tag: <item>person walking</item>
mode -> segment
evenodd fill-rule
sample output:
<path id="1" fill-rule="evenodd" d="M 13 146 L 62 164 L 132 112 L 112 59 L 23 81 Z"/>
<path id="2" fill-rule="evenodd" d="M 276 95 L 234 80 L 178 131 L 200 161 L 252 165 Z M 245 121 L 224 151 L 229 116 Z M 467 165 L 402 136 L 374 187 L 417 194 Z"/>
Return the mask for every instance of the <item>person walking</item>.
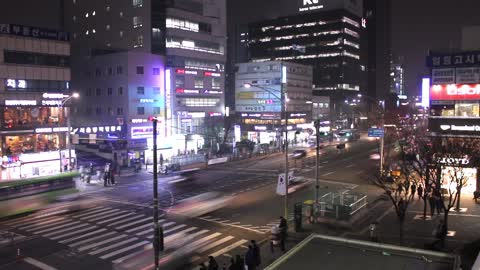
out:
<path id="1" fill-rule="evenodd" d="M 434 198 L 435 198 L 437 214 L 440 215 L 442 211 L 443 207 L 442 197 L 441 196 L 440 191 L 436 190 L 434 192 Z"/>
<path id="2" fill-rule="evenodd" d="M 248 270 L 255 270 L 256 267 L 255 262 L 255 256 L 253 248 L 250 244 L 249 246 L 245 256 L 245 263 L 247 266 Z"/>
<path id="3" fill-rule="evenodd" d="M 285 243 L 287 235 L 288 227 L 287 221 L 284 217 L 280 216 L 280 221 L 279 225 L 280 233 L 280 246 L 282 251 L 285 251 Z"/>
<path id="4" fill-rule="evenodd" d="M 435 198 L 434 198 L 432 193 L 428 193 L 428 199 L 430 207 L 431 216 L 432 218 L 435 212 L 436 205 L 436 201 Z"/>
<path id="5" fill-rule="evenodd" d="M 423 197 L 422 198 L 423 192 L 423 186 L 421 185 L 419 185 L 417 189 L 418 198 L 420 201 Z"/>
<path id="6" fill-rule="evenodd" d="M 115 170 L 112 168 L 114 167 L 110 168 L 109 174 L 110 178 L 110 184 L 112 185 L 116 185 L 115 180 Z"/>
<path id="7" fill-rule="evenodd" d="M 236 264 L 234 258 L 232 258 L 234 257 L 230 258 L 230 263 L 228 267 L 228 270 L 237 270 L 238 268 L 237 269 Z"/>
<path id="8" fill-rule="evenodd" d="M 413 183 L 410 188 L 411 190 L 411 194 L 413 200 L 415 195 L 415 194 L 417 190 L 416 184 L 414 183 Z"/>
<path id="9" fill-rule="evenodd" d="M 409 181 L 405 181 L 404 184 L 405 182 L 404 186 L 405 184 L 405 193 L 408 194 L 409 193 L 410 183 Z"/>
<path id="10" fill-rule="evenodd" d="M 214 258 L 213 256 L 209 256 L 208 259 L 209 257 L 208 264 L 208 270 L 217 270 L 219 269 L 218 264 Z"/>
<path id="11" fill-rule="evenodd" d="M 244 270 L 245 263 L 243 258 L 242 257 L 242 256 L 237 254 L 235 258 L 235 269 L 238 270 Z"/>
<path id="12" fill-rule="evenodd" d="M 261 258 L 260 249 L 255 240 L 251 240 L 251 244 L 253 251 L 255 262 L 255 266 L 258 267 L 261 265 Z"/>

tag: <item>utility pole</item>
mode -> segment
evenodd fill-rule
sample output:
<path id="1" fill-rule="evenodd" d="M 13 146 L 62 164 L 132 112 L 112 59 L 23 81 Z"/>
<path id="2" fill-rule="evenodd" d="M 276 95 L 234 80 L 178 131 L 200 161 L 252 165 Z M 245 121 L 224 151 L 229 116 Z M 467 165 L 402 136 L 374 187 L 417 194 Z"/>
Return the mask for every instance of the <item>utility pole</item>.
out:
<path id="1" fill-rule="evenodd" d="M 157 127 L 158 119 L 154 117 L 150 119 L 152 119 L 153 125 L 153 201 L 154 211 L 153 215 L 154 241 L 153 245 L 154 249 L 155 270 L 159 270 L 159 252 L 163 250 L 163 228 L 159 227 L 158 218 L 159 218 L 158 211 L 158 171 L 157 166 L 158 168 L 157 153 Z"/>
<path id="2" fill-rule="evenodd" d="M 286 83 L 286 69 L 285 71 L 283 70 L 287 68 L 282 63 L 281 68 L 282 75 L 281 76 L 281 101 L 283 106 L 282 107 L 282 114 L 284 114 L 285 120 L 284 128 L 285 132 L 285 185 L 284 208 L 284 217 L 288 222 L 288 193 L 289 175 L 288 152 L 288 123 L 287 102 L 287 98 L 284 87 L 284 83 Z"/>
<path id="3" fill-rule="evenodd" d="M 320 140 L 319 131 L 320 125 L 320 121 L 318 120 L 317 119 L 314 123 L 316 131 L 316 153 L 315 172 L 315 180 L 316 178 L 315 187 L 315 206 L 318 206 L 319 200 L 319 156 Z"/>

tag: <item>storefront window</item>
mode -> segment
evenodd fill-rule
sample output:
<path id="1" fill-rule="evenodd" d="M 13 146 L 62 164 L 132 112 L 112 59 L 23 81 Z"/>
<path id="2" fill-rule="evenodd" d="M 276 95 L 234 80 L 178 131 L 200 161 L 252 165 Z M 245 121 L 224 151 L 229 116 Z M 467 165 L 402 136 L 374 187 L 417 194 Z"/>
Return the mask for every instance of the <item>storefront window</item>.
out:
<path id="1" fill-rule="evenodd" d="M 459 103 L 455 104 L 455 116 L 468 117 L 478 117 L 479 115 L 479 104 L 463 103 Z"/>
<path id="2" fill-rule="evenodd" d="M 433 105 L 431 109 L 431 115 L 434 116 L 445 116 L 443 117 L 455 116 L 455 109 L 454 105 Z"/>
<path id="3" fill-rule="evenodd" d="M 66 120 L 64 114 L 59 114 L 60 111 L 66 108 L 52 107 L 5 107 L 3 113 L 3 128 L 8 129 L 28 128 L 29 127 L 46 125 L 47 126 L 66 125 Z"/>
<path id="4" fill-rule="evenodd" d="M 65 138 L 64 134 L 54 134 L 37 134 L 17 136 L 5 136 L 3 141 L 4 143 L 2 149 L 3 149 L 2 154 L 6 156 L 17 156 L 21 154 L 28 153 L 35 153 L 42 152 L 55 151 L 59 149 L 59 147 L 64 148 L 66 147 Z"/>

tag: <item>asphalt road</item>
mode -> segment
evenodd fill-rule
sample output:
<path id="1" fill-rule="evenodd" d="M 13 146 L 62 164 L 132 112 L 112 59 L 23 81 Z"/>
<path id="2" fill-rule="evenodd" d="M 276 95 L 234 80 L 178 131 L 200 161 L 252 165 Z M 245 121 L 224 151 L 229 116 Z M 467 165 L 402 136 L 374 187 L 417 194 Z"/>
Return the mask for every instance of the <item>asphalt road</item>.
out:
<path id="1" fill-rule="evenodd" d="M 152 208 L 152 174 L 142 173 L 123 178 L 117 186 L 97 189 L 83 194 L 73 201 L 29 216 L 0 223 L 0 230 L 14 232 L 21 236 L 13 246 L 0 247 L 0 269 L 111 269 L 113 265 L 122 263 L 145 252 L 151 252 L 152 230 L 151 226 Z M 173 185 L 161 178 L 159 186 L 160 204 L 162 210 L 160 221 L 164 228 L 167 247 L 186 234 L 191 235 L 193 239 L 186 246 L 195 248 L 195 254 L 185 261 L 195 265 L 205 260 L 209 255 L 226 260 L 232 255 L 243 254 L 246 250 L 247 241 L 253 239 L 260 241 L 268 236 L 269 229 L 278 222 L 278 217 L 283 214 L 283 197 L 274 193 L 278 175 L 284 168 L 284 156 L 280 154 L 271 156 L 213 166 L 199 172 L 195 181 Z M 368 176 L 377 167 L 378 160 L 373 160 L 369 157 L 378 151 L 375 143 L 362 138 L 359 142 L 349 143 L 344 151 L 338 153 L 334 146 L 322 149 L 319 168 L 320 194 L 341 190 L 368 187 Z M 208 192 L 216 192 L 230 200 L 227 205 L 215 211 L 195 217 L 177 214 L 182 201 Z M 289 195 L 289 208 L 291 213 L 294 203 L 313 198 L 315 187 L 312 150 L 305 161 L 291 161 L 289 166 L 298 169 L 298 175 L 304 179 L 304 185 Z M 18 249 L 27 260 L 15 260 Z M 80 202 L 84 202 L 83 207 L 78 207 Z"/>

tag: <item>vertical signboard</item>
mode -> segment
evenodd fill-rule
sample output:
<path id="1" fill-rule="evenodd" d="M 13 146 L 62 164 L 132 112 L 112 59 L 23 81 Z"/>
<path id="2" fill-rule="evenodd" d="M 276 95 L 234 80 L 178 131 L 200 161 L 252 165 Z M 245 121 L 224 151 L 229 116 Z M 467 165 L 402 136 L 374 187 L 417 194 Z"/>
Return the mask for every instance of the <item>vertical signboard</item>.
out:
<path id="1" fill-rule="evenodd" d="M 429 107 L 430 99 L 430 78 L 423 78 L 422 81 L 422 107 L 425 107 L 423 108 Z"/>
<path id="2" fill-rule="evenodd" d="M 165 72 L 165 90 L 164 94 L 165 104 L 165 116 L 166 122 L 165 120 L 166 130 L 166 135 L 167 137 L 172 135 L 171 128 L 172 115 L 171 100 L 171 88 L 172 90 L 171 83 L 171 69 L 166 69 Z"/>

